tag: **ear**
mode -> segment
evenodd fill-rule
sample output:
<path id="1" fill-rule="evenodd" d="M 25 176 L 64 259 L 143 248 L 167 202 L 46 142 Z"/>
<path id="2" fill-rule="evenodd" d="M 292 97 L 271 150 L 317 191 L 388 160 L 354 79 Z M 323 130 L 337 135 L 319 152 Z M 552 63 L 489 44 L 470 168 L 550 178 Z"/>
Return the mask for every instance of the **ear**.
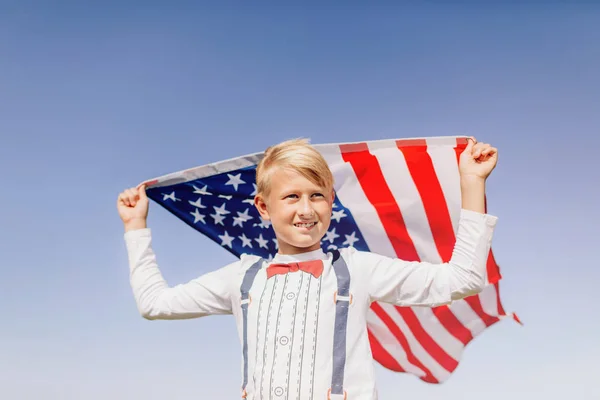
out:
<path id="1" fill-rule="evenodd" d="M 262 219 L 267 220 L 271 219 L 270 218 L 267 208 L 267 205 L 262 195 L 261 194 L 257 194 L 254 199 L 254 204 L 260 215 Z"/>

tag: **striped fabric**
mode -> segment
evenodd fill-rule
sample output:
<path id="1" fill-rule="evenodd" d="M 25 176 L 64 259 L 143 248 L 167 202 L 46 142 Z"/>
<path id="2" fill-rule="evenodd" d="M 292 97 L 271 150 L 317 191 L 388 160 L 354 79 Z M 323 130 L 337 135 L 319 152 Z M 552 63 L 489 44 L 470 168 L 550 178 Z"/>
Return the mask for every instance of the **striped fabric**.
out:
<path id="1" fill-rule="evenodd" d="M 446 262 L 451 258 L 461 206 L 458 163 L 460 155 L 466 145 L 466 137 L 436 137 L 432 138 L 373 141 L 360 143 L 315 145 L 327 161 L 334 175 L 336 196 L 331 227 L 321 243 L 325 251 L 348 246 L 410 261 Z M 517 320 L 516 315 L 506 313 L 501 304 L 499 292 L 500 272 L 491 251 L 487 263 L 488 285 L 480 294 L 437 308 L 408 308 L 373 302 L 368 318 L 368 330 L 374 359 L 387 369 L 414 374 L 425 382 L 438 383 L 445 381 L 457 367 L 462 353 L 469 342 L 488 327 L 508 316 Z M 256 189 L 254 177 L 255 167 L 263 153 L 258 153 L 166 175 L 147 181 L 149 197 L 183 221 L 233 254 L 252 253 L 271 260 L 278 248 L 273 231 L 268 222 L 261 220 L 251 203 Z"/>

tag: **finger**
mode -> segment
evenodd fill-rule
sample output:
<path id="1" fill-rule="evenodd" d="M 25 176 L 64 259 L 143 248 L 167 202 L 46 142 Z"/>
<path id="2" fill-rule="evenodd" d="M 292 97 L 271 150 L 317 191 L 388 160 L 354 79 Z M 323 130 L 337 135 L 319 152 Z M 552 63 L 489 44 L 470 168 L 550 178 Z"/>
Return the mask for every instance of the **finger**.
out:
<path id="1" fill-rule="evenodd" d="M 472 153 L 473 158 L 477 159 L 480 155 L 481 153 L 482 143 L 478 143 L 473 146 Z"/>
<path id="2" fill-rule="evenodd" d="M 485 157 L 488 159 L 493 159 L 497 158 L 497 149 L 493 147 L 492 147 L 486 151 Z"/>
<path id="3" fill-rule="evenodd" d="M 496 153 L 496 149 L 493 147 L 489 145 L 484 149 L 482 151 L 482 155 L 485 156 L 492 155 Z"/>
<path id="4" fill-rule="evenodd" d="M 489 144 L 485 143 L 479 143 L 478 146 L 477 153 L 477 157 L 475 158 L 478 158 L 484 155 L 484 151 L 490 147 L 491 147 Z"/>
<path id="5" fill-rule="evenodd" d="M 131 205 L 130 199 L 129 196 L 125 190 L 120 196 L 122 204 L 127 207 L 130 207 Z"/>
<path id="6" fill-rule="evenodd" d="M 138 194 L 137 191 L 131 188 L 126 190 L 128 200 L 130 204 L 130 206 L 135 207 L 135 206 L 137 203 L 138 198 Z"/>

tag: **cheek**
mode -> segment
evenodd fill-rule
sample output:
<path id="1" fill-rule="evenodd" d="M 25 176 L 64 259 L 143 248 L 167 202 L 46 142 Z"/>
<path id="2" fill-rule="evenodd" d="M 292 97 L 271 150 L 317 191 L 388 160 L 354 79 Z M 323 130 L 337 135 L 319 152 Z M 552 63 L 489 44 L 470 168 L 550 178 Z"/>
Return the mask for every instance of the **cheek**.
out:
<path id="1" fill-rule="evenodd" d="M 318 212 L 319 216 L 322 221 L 327 221 L 331 219 L 332 212 L 332 208 L 325 204 L 321 207 L 319 207 Z"/>
<path id="2" fill-rule="evenodd" d="M 273 220 L 280 221 L 286 221 L 291 218 L 293 218 L 294 213 L 293 212 L 289 207 L 279 207 L 271 213 L 271 216 Z"/>

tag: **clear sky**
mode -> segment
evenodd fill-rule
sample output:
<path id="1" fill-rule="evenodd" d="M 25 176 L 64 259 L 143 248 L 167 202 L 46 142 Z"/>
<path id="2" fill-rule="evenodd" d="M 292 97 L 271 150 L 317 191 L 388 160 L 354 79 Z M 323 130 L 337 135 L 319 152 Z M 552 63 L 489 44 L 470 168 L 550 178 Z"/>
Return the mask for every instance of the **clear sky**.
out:
<path id="1" fill-rule="evenodd" d="M 470 344 L 457 371 L 446 384 L 432 387 L 407 374 L 395 374 L 377 367 L 380 398 L 509 399 L 599 399 L 597 377 L 600 354 L 600 313 L 595 303 L 600 273 L 598 262 L 600 170 L 598 160 L 600 112 L 600 5 L 560 1 L 493 4 L 465 1 L 449 5 L 429 0 L 409 7 L 380 3 L 333 2 L 286 6 L 280 3 L 254 2 L 168 2 L 98 2 L 92 7 L 83 2 L 10 2 L 0 2 L 0 269 L 0 398 L 13 400 L 198 399 L 235 399 L 240 395 L 240 347 L 232 316 L 186 321 L 145 321 L 137 312 L 130 289 L 122 226 L 114 206 L 119 191 L 149 178 L 261 150 L 280 140 L 301 136 L 310 137 L 314 143 L 467 134 L 499 147 L 499 164 L 488 181 L 489 212 L 500 217 L 493 245 L 504 276 L 501 287 L 505 309 L 517 311 L 525 327 L 507 320 L 492 327 Z M 149 221 L 162 270 L 170 284 L 183 282 L 233 261 L 231 255 L 152 203 Z"/>

